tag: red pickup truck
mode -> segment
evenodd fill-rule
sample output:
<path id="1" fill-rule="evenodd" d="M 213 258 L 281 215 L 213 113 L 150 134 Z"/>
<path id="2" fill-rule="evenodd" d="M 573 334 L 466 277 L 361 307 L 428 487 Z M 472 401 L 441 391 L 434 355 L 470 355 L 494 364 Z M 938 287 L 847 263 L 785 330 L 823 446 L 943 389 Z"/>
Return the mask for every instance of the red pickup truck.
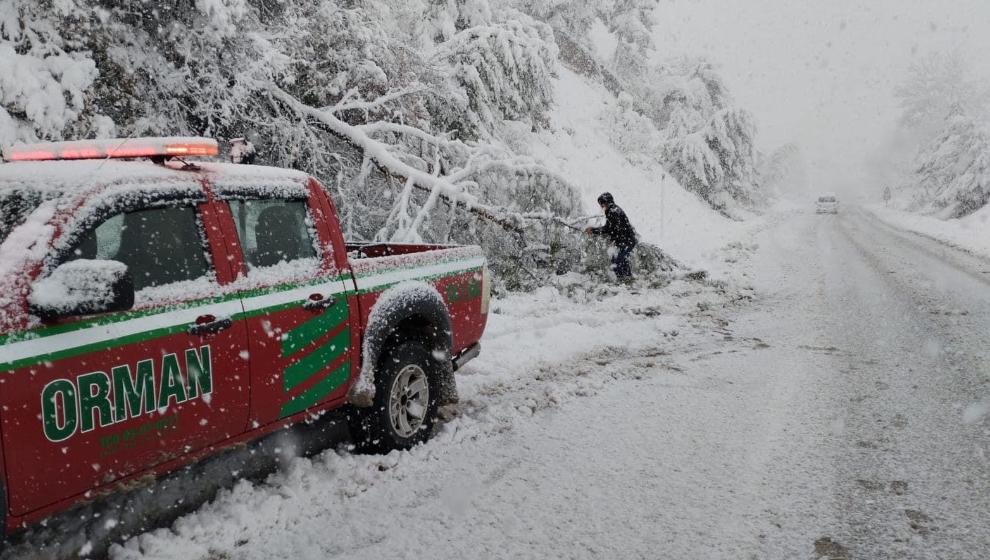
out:
<path id="1" fill-rule="evenodd" d="M 407 448 L 430 437 L 440 404 L 456 399 L 453 371 L 477 355 L 487 316 L 490 284 L 484 255 L 479 247 L 345 243 L 331 198 L 315 179 L 301 172 L 260 166 L 188 161 L 192 156 L 217 155 L 216 142 L 201 138 L 159 138 L 18 145 L 4 153 L 9 163 L 0 164 L 0 439 L 3 529 L 8 532 L 67 509 L 74 504 L 156 476 L 334 408 L 350 404 L 354 439 L 375 450 Z"/>

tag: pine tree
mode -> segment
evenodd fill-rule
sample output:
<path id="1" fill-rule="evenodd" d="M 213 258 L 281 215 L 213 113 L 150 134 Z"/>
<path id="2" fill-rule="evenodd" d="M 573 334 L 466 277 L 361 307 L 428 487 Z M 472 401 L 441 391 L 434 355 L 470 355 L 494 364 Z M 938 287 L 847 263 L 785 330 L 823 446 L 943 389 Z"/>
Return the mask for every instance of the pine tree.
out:
<path id="1" fill-rule="evenodd" d="M 990 199 L 990 135 L 960 108 L 955 107 L 945 127 L 920 154 L 916 170 L 918 193 L 917 200 L 921 207 L 936 212 L 943 217 L 954 218 L 965 216 L 984 206 Z"/>
<path id="2" fill-rule="evenodd" d="M 750 207 L 763 199 L 756 170 L 755 127 L 750 113 L 735 106 L 722 79 L 711 64 L 702 60 L 685 59 L 654 69 L 652 80 L 655 85 L 649 94 L 650 112 L 664 139 L 661 151 L 663 161 L 682 185 L 698 194 L 715 208 L 728 213 L 737 202 Z"/>
<path id="3" fill-rule="evenodd" d="M 649 58 L 654 47 L 652 36 L 652 29 L 654 25 L 654 11 L 657 5 L 657 0 L 618 0 L 605 15 L 605 22 L 619 41 L 610 66 L 618 77 L 630 85 L 638 85 L 639 78 L 647 72 Z"/>

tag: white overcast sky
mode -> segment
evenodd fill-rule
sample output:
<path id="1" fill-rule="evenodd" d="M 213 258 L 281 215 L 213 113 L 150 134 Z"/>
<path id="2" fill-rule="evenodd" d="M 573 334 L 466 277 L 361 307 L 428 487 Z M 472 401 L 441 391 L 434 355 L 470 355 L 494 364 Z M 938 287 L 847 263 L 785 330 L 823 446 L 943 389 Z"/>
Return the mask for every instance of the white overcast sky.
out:
<path id="1" fill-rule="evenodd" d="M 892 91 L 902 79 L 913 57 L 934 50 L 957 51 L 973 63 L 973 70 L 990 75 L 990 0 L 660 0 L 655 38 L 660 53 L 703 54 L 719 66 L 738 103 L 753 112 L 759 127 L 758 146 L 767 152 L 791 140 L 800 145 L 807 160 L 813 190 L 874 190 L 863 161 L 885 143 L 899 112 Z"/>

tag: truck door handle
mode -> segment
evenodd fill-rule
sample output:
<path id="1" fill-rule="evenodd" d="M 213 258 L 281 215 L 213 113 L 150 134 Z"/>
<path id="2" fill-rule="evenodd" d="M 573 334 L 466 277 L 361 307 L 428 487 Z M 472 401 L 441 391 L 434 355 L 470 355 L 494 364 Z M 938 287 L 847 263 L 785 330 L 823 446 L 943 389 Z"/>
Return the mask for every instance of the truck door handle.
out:
<path id="1" fill-rule="evenodd" d="M 335 296 L 324 297 L 322 294 L 316 293 L 309 296 L 308 300 L 303 305 L 304 309 L 312 311 L 317 311 L 324 310 L 335 305 L 336 301 Z"/>
<path id="2" fill-rule="evenodd" d="M 197 318 L 195 324 L 189 327 L 188 332 L 193 335 L 200 335 L 216 333 L 229 328 L 234 324 L 231 318 L 224 318 L 218 319 L 212 315 L 204 315 Z"/>

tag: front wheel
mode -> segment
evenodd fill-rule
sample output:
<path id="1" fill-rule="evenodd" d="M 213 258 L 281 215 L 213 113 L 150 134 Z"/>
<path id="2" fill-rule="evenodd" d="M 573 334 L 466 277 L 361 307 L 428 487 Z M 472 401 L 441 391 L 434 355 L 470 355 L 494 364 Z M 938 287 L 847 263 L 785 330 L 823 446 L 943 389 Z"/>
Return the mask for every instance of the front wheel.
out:
<path id="1" fill-rule="evenodd" d="M 372 407 L 354 410 L 351 423 L 352 434 L 359 449 L 370 451 L 386 452 L 395 449 L 408 449 L 429 439 L 433 432 L 439 409 L 441 367 L 422 343 L 409 341 L 397 344 L 382 356 L 376 374 L 376 392 Z"/>

